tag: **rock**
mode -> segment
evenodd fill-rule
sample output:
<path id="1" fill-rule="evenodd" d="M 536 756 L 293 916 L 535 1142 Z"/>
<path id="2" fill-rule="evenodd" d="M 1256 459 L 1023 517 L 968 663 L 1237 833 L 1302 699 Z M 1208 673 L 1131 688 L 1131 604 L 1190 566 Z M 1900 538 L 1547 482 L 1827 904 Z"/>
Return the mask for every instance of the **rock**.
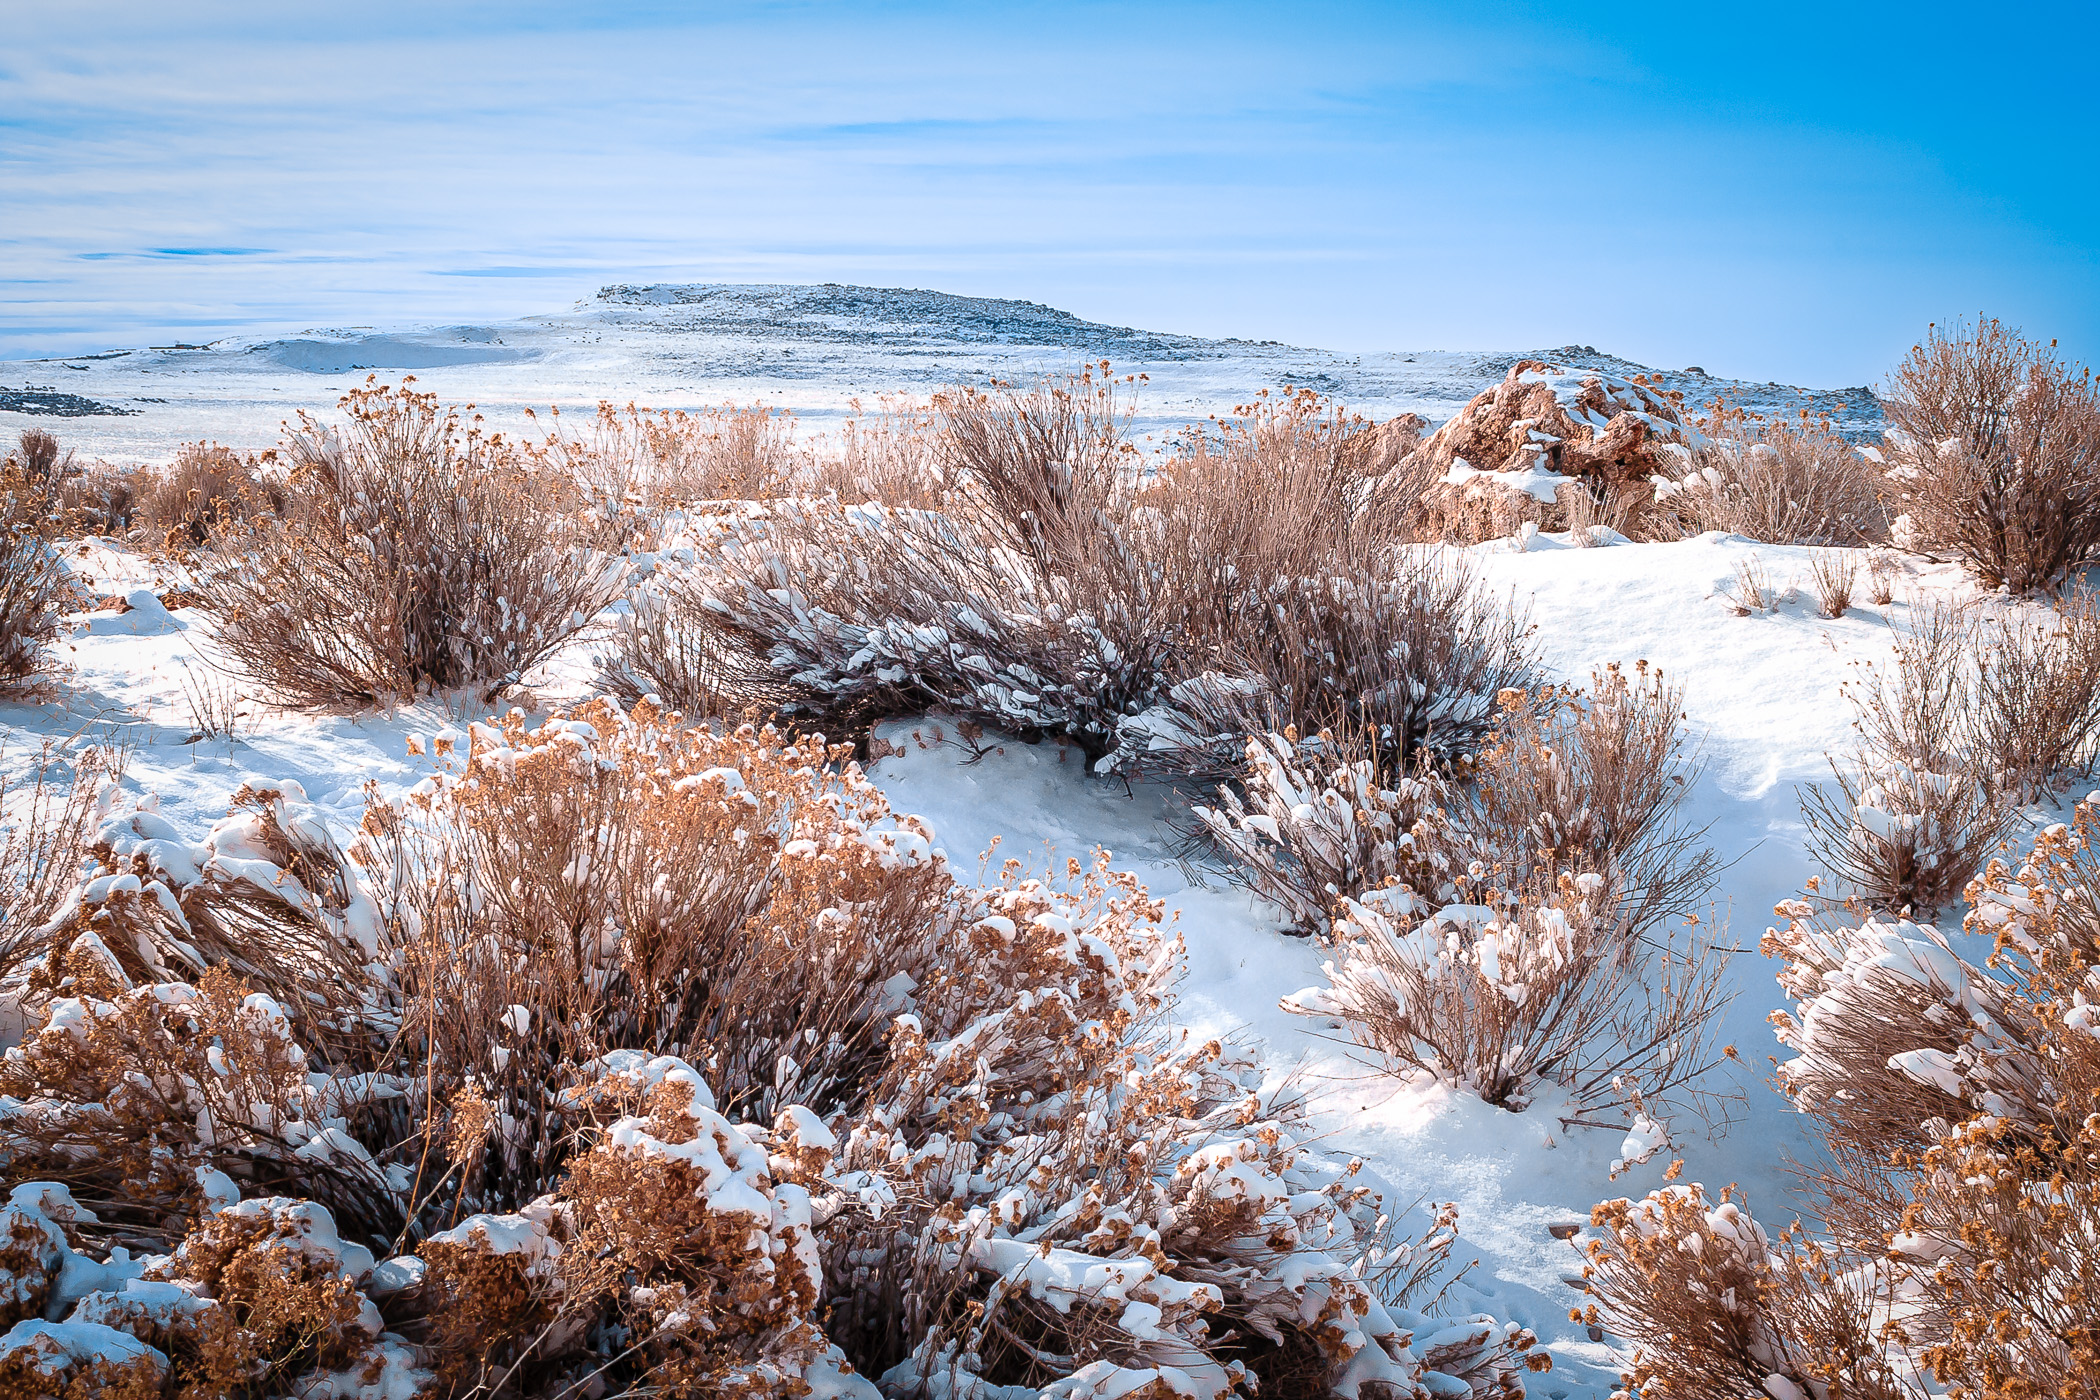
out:
<path id="1" fill-rule="evenodd" d="M 1699 437 L 1683 420 L 1679 396 L 1654 385 L 1594 370 L 1572 370 L 1533 359 L 1516 363 L 1503 382 L 1479 394 L 1425 442 L 1410 459 L 1411 475 L 1430 482 L 1424 502 L 1433 520 L 1477 522 L 1466 534 L 1488 529 L 1501 533 L 1505 517 L 1534 519 L 1544 528 L 1561 521 L 1577 529 L 1593 520 L 1563 520 L 1588 508 L 1564 494 L 1572 486 L 1584 487 L 1599 516 L 1618 510 L 1637 511 L 1651 494 L 1648 479 L 1661 473 L 1674 479 L 1684 474 L 1683 450 Z M 1517 494 L 1518 500 L 1500 500 L 1498 488 Z"/>
<path id="2" fill-rule="evenodd" d="M 1427 421 L 1419 414 L 1403 413 L 1353 435 L 1348 441 L 1348 450 L 1357 453 L 1358 470 L 1362 476 L 1383 476 L 1420 448 Z"/>

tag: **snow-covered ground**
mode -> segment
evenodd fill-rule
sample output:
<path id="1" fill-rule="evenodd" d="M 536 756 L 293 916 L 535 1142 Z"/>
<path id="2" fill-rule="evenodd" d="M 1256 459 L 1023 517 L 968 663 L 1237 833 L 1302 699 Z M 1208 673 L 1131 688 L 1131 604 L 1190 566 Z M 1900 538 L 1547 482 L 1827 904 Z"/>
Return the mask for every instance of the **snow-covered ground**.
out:
<path id="1" fill-rule="evenodd" d="M 968 866 L 990 849 L 1042 869 L 1102 846 L 1173 908 L 1189 950 L 1180 1014 L 1203 1034 L 1231 1032 L 1258 1044 L 1272 1071 L 1313 1091 L 1333 1146 L 1362 1156 L 1400 1199 L 1456 1200 L 1461 1209 L 1461 1256 L 1481 1261 L 1452 1297 L 1465 1310 L 1492 1311 L 1535 1328 L 1558 1360 L 1537 1394 L 1601 1395 L 1612 1377 L 1612 1353 L 1565 1319 L 1578 1259 L 1547 1227 L 1582 1217 L 1593 1201 L 1654 1186 L 1669 1154 L 1613 1181 L 1619 1134 L 1561 1127 L 1549 1102 L 1515 1115 L 1440 1089 L 1396 1083 L 1319 1022 L 1281 1011 L 1278 997 L 1321 981 L 1319 948 L 1277 931 L 1277 919 L 1240 891 L 1181 864 L 1171 821 L 1188 794 L 1086 775 L 1077 751 L 986 736 L 975 753 L 937 718 L 889 723 L 877 732 L 904 755 L 881 758 L 872 771 L 897 807 L 929 818 L 949 853 Z M 1814 1150 L 1781 1098 L 1765 1085 L 1773 1041 L 1764 1016 L 1780 1002 L 1770 963 L 1754 950 L 1775 901 L 1795 893 L 1808 873 L 1794 787 L 1826 775 L 1824 753 L 1846 745 L 1851 714 L 1838 691 L 1857 663 L 1885 660 L 1917 597 L 1966 589 L 1950 569 L 1911 574 L 1893 604 L 1829 621 L 1804 596 L 1769 613 L 1738 617 L 1714 592 L 1753 553 L 1776 581 L 1807 578 L 1809 552 L 1715 535 L 1678 543 L 1576 548 L 1549 534 L 1521 554 L 1507 541 L 1469 550 L 1484 582 L 1529 607 L 1547 666 L 1573 680 L 1608 662 L 1647 659 L 1684 685 L 1688 722 L 1701 739 L 1705 769 L 1687 810 L 1728 864 L 1719 889 L 1737 952 L 1729 973 L 1738 993 L 1725 1033 L 1743 1051 L 1731 1124 L 1679 1126 L 1688 1179 L 1744 1185 L 1766 1214 L 1784 1215 L 1790 1160 Z M 438 701 L 366 716 L 287 714 L 244 701 L 235 737 L 197 739 L 188 693 L 231 684 L 211 666 L 211 622 L 191 609 L 94 612 L 64 653 L 70 670 L 43 703 L 0 705 L 0 733 L 9 769 L 22 770 L 47 742 L 114 742 L 128 750 L 127 786 L 160 794 L 161 810 L 186 829 L 205 830 L 244 780 L 295 781 L 346 830 L 359 821 L 368 782 L 395 792 L 427 771 L 408 743 L 461 717 Z M 75 548 L 72 561 L 96 594 L 120 596 L 177 583 L 136 553 L 96 543 Z M 592 645 L 584 641 L 530 680 L 542 705 L 586 694 Z"/>
<path id="2" fill-rule="evenodd" d="M 1286 347 L 1198 341 L 1087 326 L 1034 306 L 890 295 L 857 320 L 848 289 L 624 290 L 570 314 L 504 328 L 150 352 L 38 368 L 38 382 L 144 412 L 51 423 L 88 454 L 164 457 L 185 437 L 266 444 L 290 409 L 324 410 L 364 366 L 409 368 L 444 395 L 514 406 L 615 395 L 665 405 L 774 398 L 818 419 L 861 395 L 1089 356 L 1149 374 L 1141 407 L 1156 426 L 1231 405 L 1267 384 L 1307 382 L 1379 417 L 1405 408 L 1441 418 L 1509 363 L 1507 355 L 1336 357 Z M 1566 1319 L 1579 1260 L 1547 1227 L 1584 1216 L 1592 1201 L 1654 1186 L 1670 1153 L 1613 1181 L 1619 1134 L 1562 1127 L 1546 1102 L 1518 1115 L 1382 1074 L 1320 1022 L 1281 1011 L 1278 998 L 1321 981 L 1319 948 L 1279 932 L 1273 915 L 1227 883 L 1184 866 L 1171 822 L 1191 794 L 1087 775 L 1076 751 L 988 737 L 975 753 L 934 718 L 888 724 L 879 734 L 902 751 L 872 768 L 897 808 L 928 817 L 951 855 L 965 862 L 992 847 L 1042 868 L 1102 846 L 1174 909 L 1189 952 L 1180 1015 L 1206 1033 L 1234 1032 L 1259 1046 L 1272 1072 L 1313 1090 L 1332 1144 L 1362 1156 L 1402 1199 L 1456 1200 L 1461 1209 L 1461 1257 L 1480 1261 L 1453 1297 L 1461 1310 L 1491 1311 L 1535 1328 L 1558 1362 L 1533 1390 L 1548 1397 L 1603 1395 L 1616 1372 L 1611 1351 Z M 1578 683 L 1603 664 L 1647 660 L 1681 685 L 1705 766 L 1686 810 L 1727 864 L 1718 891 L 1734 944 L 1727 1035 L 1741 1050 L 1732 1123 L 1679 1126 L 1687 1179 L 1744 1185 L 1763 1216 L 1784 1218 L 1791 1161 L 1814 1148 L 1769 1086 L 1774 969 L 1755 949 L 1776 901 L 1796 893 L 1808 873 L 1795 787 L 1828 777 L 1825 754 L 1847 746 L 1852 715 L 1839 690 L 1858 664 L 1884 661 L 1917 600 L 1969 588 L 1953 570 L 1913 566 L 1892 603 L 1829 621 L 1807 595 L 1811 551 L 1712 535 L 1678 543 L 1576 548 L 1556 535 L 1469 550 L 1481 580 L 1528 609 L 1548 668 Z M 395 792 L 428 771 L 409 743 L 462 717 L 437 701 L 368 716 L 286 714 L 245 699 L 233 737 L 196 738 L 192 697 L 235 685 L 213 667 L 209 619 L 142 600 L 130 612 L 93 612 L 61 651 L 68 669 L 40 701 L 0 704 L 6 769 L 20 774 L 48 743 L 114 742 L 129 751 L 126 785 L 159 793 L 163 813 L 201 832 L 245 780 L 295 781 L 346 830 L 359 821 L 368 783 Z M 68 549 L 89 593 L 120 597 L 181 582 L 142 555 L 92 541 Z M 1775 582 L 1803 588 L 1768 614 L 1737 615 L 1716 593 L 1752 553 Z M 543 707 L 587 694 L 594 643 L 582 641 L 527 681 Z M 21 366 L 0 366 L 0 383 L 22 384 Z"/>

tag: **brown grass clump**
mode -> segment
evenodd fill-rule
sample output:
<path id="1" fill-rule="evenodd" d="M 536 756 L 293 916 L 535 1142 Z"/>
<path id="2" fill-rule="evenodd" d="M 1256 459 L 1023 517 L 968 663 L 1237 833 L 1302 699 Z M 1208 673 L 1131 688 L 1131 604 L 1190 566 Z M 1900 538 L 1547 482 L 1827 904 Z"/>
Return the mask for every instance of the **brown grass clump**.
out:
<path id="1" fill-rule="evenodd" d="M 1843 618 L 1851 607 L 1858 574 L 1857 564 L 1846 554 L 1836 551 L 1817 554 L 1811 561 L 1810 572 L 1818 602 L 1823 615 L 1834 620 Z"/>
<path id="2" fill-rule="evenodd" d="M 1791 424 L 1717 402 L 1698 422 L 1704 442 L 1681 453 L 1686 469 L 1679 479 L 1655 478 L 1656 516 L 1686 535 L 1721 530 L 1766 543 L 1854 547 L 1888 539 L 1889 515 L 1881 473 L 1858 449 L 1838 436 L 1829 423 L 1807 419 Z"/>
<path id="3" fill-rule="evenodd" d="M 1386 834 L 1384 887 L 1337 895 L 1332 935 L 1343 956 L 1330 966 L 1331 987 L 1300 992 L 1285 1004 L 1308 1015 L 1337 1017 L 1357 1040 L 1396 1067 L 1423 1072 L 1517 1110 L 1550 1085 L 1571 1105 L 1568 1122 L 1622 1112 L 1660 1145 L 1659 1108 L 1712 1066 L 1708 1029 L 1727 997 L 1695 908 L 1714 877 L 1714 857 L 1670 816 L 1691 777 L 1676 691 L 1643 664 L 1631 677 L 1615 669 L 1598 675 L 1593 693 L 1508 694 L 1497 742 L 1480 757 L 1471 789 L 1438 788 L 1448 813 L 1421 794 L 1407 804 L 1368 802 L 1353 818 L 1364 823 L 1389 808 L 1414 818 L 1405 833 Z M 1317 879 L 1306 829 L 1322 826 L 1322 804 L 1314 802 L 1281 844 Z"/>
<path id="4" fill-rule="evenodd" d="M 2100 553 L 2100 403 L 2090 373 L 2061 361 L 2055 353 L 1991 319 L 1942 331 L 1934 327 L 1895 372 L 1884 400 L 1892 427 L 1888 440 L 1889 472 L 1908 526 L 1903 542 L 1927 554 L 1960 560 L 1986 585 L 2022 592 L 2053 586 L 2071 569 Z"/>
<path id="5" fill-rule="evenodd" d="M 382 704 L 464 686 L 485 695 L 512 683 L 585 627 L 619 589 L 618 570 L 602 550 L 604 524 L 573 508 L 575 490 L 514 450 L 406 387 L 368 387 L 345 396 L 346 426 L 331 429 L 307 418 L 287 441 L 284 516 L 226 523 L 196 577 L 198 603 L 218 619 L 216 642 L 232 665 L 295 705 Z"/>

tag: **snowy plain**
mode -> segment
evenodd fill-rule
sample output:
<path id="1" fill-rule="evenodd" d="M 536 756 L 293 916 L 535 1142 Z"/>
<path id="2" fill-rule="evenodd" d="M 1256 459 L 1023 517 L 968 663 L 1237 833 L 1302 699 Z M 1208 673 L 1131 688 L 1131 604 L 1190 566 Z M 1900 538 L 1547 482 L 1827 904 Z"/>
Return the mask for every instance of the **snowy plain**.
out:
<path id="1" fill-rule="evenodd" d="M 1809 874 L 1796 786 L 1828 778 L 1827 755 L 1847 748 L 1852 714 L 1840 691 L 1861 665 L 1883 664 L 1915 605 L 1969 589 L 1953 569 L 1911 564 L 1891 603 L 1825 619 L 1806 589 L 1812 552 L 1714 534 L 1676 543 L 1577 548 L 1561 536 L 1467 550 L 1482 583 L 1528 611 L 1547 670 L 1580 684 L 1602 665 L 1648 660 L 1681 686 L 1703 766 L 1684 810 L 1725 862 L 1716 897 L 1734 947 L 1728 975 L 1737 992 L 1723 1035 L 1742 1055 L 1709 1086 L 1736 1093 L 1727 1122 L 1677 1123 L 1678 1147 L 1613 1180 L 1621 1134 L 1561 1125 L 1548 1101 L 1516 1114 L 1382 1072 L 1325 1023 L 1282 1011 L 1278 998 L 1323 981 L 1317 945 L 1279 932 L 1279 918 L 1217 875 L 1186 864 L 1173 822 L 1196 794 L 1086 774 L 1077 751 L 986 735 L 974 752 L 936 717 L 888 723 L 877 732 L 894 751 L 870 769 L 897 809 L 925 816 L 965 870 L 985 851 L 1044 869 L 1102 847 L 1169 904 L 1188 949 L 1179 1014 L 1193 1032 L 1236 1035 L 1259 1048 L 1271 1073 L 1309 1091 L 1330 1146 L 1362 1157 L 1398 1200 L 1454 1200 L 1461 1209 L 1459 1259 L 1480 1261 L 1448 1300 L 1456 1311 L 1490 1311 L 1534 1328 L 1557 1362 L 1532 1388 L 1545 1397 L 1603 1396 L 1617 1374 L 1614 1350 L 1566 1319 L 1580 1260 L 1548 1227 L 1585 1218 L 1593 1201 L 1651 1189 L 1672 1155 L 1710 1189 L 1739 1182 L 1763 1219 L 1787 1219 L 1792 1163 L 1813 1146 L 1769 1081 L 1774 1043 L 1765 1016 L 1782 1002 L 1770 962 L 1755 951 L 1777 901 L 1796 894 Z M 1106 358 L 1121 372 L 1140 372 L 1138 432 L 1159 434 L 1273 388 L 1304 383 L 1376 419 L 1409 410 L 1438 421 L 1505 372 L 1517 354 L 1348 355 L 1094 327 L 1039 307 L 849 288 L 616 288 L 573 312 L 500 327 L 339 334 L 0 367 L 0 381 L 135 411 L 64 419 L 0 411 L 0 432 L 47 426 L 84 455 L 160 461 L 186 439 L 265 447 L 294 410 L 325 416 L 370 371 L 478 404 L 503 426 L 534 404 L 585 408 L 603 396 L 660 407 L 777 402 L 819 433 L 857 399 Z M 130 612 L 93 611 L 61 648 L 67 671 L 36 701 L 0 704 L 0 751 L 13 778 L 49 745 L 116 744 L 127 751 L 126 786 L 158 794 L 164 815 L 201 833 L 244 781 L 295 782 L 347 832 L 360 819 L 368 784 L 396 792 L 429 771 L 410 741 L 475 714 L 464 702 L 434 699 L 381 714 L 289 714 L 244 697 L 235 737 L 196 739 L 190 696 L 233 684 L 215 669 L 209 618 L 153 601 L 182 581 L 170 567 L 104 541 L 69 544 L 68 559 L 90 595 L 134 600 Z M 1814 403 L 1863 436 L 1877 426 L 1872 396 L 1705 382 L 1678 371 L 1664 382 L 1760 404 Z M 587 637 L 528 680 L 523 706 L 545 708 L 586 696 L 596 643 Z M 1721 591 L 1752 554 L 1784 594 L 1772 611 L 1741 615 Z M 1579 347 L 1546 355 L 1625 373 L 1640 368 Z"/>

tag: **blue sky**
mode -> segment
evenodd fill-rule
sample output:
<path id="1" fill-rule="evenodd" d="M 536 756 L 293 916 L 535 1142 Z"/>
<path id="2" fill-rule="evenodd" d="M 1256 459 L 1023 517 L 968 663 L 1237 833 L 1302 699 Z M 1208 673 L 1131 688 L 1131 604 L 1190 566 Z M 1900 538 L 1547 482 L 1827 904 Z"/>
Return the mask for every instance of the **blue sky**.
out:
<path id="1" fill-rule="evenodd" d="M 114 4 L 5 0 L 0 53 L 0 358 L 279 328 L 445 323 L 562 309 L 608 280 L 847 281 L 1032 299 L 1115 324 L 1351 349 L 1511 349 L 1584 342 L 1651 363 L 1828 386 L 1875 382 L 1929 322 L 1988 312 L 2100 359 L 2100 159 L 2091 133 L 2098 6 L 1293 5 L 673 4 Z"/>

